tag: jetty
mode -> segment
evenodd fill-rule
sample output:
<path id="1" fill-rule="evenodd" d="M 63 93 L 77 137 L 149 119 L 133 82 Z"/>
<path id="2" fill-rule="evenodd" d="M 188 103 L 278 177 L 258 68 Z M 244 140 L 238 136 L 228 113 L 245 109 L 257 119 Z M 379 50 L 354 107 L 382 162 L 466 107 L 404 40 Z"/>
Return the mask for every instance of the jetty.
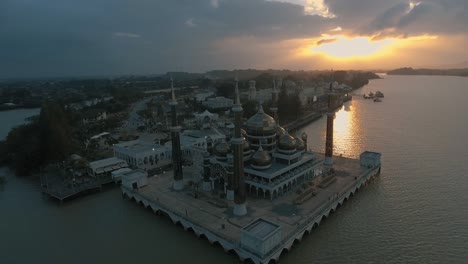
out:
<path id="1" fill-rule="evenodd" d="M 60 179 L 58 176 L 42 175 L 41 178 L 41 189 L 43 194 L 55 199 L 62 203 L 66 200 L 80 195 L 95 191 L 100 191 L 104 185 L 107 185 L 115 182 L 110 176 L 95 178 L 84 177 L 84 178 L 77 181 Z"/>
<path id="2" fill-rule="evenodd" d="M 340 157 L 334 157 L 333 169 L 328 169 L 324 165 L 322 174 L 316 175 L 302 182 L 297 182 L 285 190 L 272 200 L 260 197 L 253 192 L 249 193 L 247 204 L 248 212 L 246 216 L 235 216 L 233 212 L 233 202 L 220 198 L 219 193 L 198 191 L 194 176 L 184 177 L 186 189 L 176 192 L 172 187 L 172 178 L 170 173 L 149 178 L 146 186 L 140 187 L 121 186 L 122 195 L 156 213 L 168 216 L 174 224 L 180 225 L 186 230 L 192 232 L 197 236 L 223 248 L 227 252 L 233 253 L 238 256 L 241 261 L 250 261 L 257 264 L 278 261 L 282 253 L 289 251 L 294 244 L 299 242 L 326 218 L 333 213 L 359 190 L 380 173 L 380 153 L 364 152 L 359 159 Z M 379 157 L 373 163 L 366 163 L 365 159 L 369 156 Z M 317 162 L 323 162 L 325 157 L 321 154 L 316 154 Z M 188 171 L 184 171 L 184 175 L 190 175 Z"/>

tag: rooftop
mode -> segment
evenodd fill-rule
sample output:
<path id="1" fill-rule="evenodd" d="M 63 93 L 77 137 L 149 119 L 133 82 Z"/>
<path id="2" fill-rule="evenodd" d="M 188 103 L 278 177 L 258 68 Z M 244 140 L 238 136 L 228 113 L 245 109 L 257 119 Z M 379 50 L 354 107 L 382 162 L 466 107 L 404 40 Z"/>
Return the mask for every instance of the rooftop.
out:
<path id="1" fill-rule="evenodd" d="M 296 155 L 300 158 L 297 162 L 290 165 L 277 162 L 274 158 L 272 164 L 271 162 L 271 166 L 267 169 L 259 171 L 254 169 L 249 166 L 244 167 L 245 172 L 251 174 L 261 176 L 264 178 L 272 178 L 276 177 L 276 176 L 286 172 L 291 171 L 303 164 L 314 160 L 315 158 L 316 163 L 320 162 L 320 158 L 319 160 L 314 154 L 309 152 L 306 152 L 302 155 Z"/>
<path id="2" fill-rule="evenodd" d="M 127 165 L 125 161 L 122 160 L 115 157 L 113 157 L 109 158 L 95 161 L 89 163 L 89 167 L 94 170 L 100 168 L 106 167 L 115 166 L 119 165 L 123 163 L 126 165 Z"/>
<path id="3" fill-rule="evenodd" d="M 244 226 L 243 230 L 248 232 L 254 236 L 263 240 L 266 238 L 276 230 L 280 228 L 280 226 L 264 219 L 263 218 L 259 218 L 245 227 Z"/>
<path id="4" fill-rule="evenodd" d="M 131 141 L 117 144 L 114 145 L 114 148 L 119 149 L 119 148 L 124 149 L 135 154 L 138 153 L 153 151 L 157 149 L 165 149 L 167 148 L 163 145 L 154 144 L 147 142 L 146 142 L 139 140 L 135 140 Z"/>
<path id="5" fill-rule="evenodd" d="M 138 178 L 142 176 L 146 176 L 148 174 L 144 171 L 140 170 L 133 170 L 126 172 L 122 174 L 122 178 L 131 179 L 133 179 Z"/>

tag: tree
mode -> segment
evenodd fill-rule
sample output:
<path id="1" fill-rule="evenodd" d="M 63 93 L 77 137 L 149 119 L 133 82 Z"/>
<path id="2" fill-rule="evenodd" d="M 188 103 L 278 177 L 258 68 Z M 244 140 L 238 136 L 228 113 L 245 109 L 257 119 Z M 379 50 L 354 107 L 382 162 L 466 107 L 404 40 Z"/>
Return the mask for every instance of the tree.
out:
<path id="1" fill-rule="evenodd" d="M 288 114 L 289 110 L 288 111 L 289 103 L 289 98 L 286 87 L 284 86 L 282 86 L 280 92 L 278 96 L 278 115 L 281 122 L 282 124 L 288 118 Z"/>
<path id="2" fill-rule="evenodd" d="M 218 96 L 222 96 L 228 98 L 234 98 L 234 94 L 235 88 L 233 84 L 231 83 L 223 82 L 216 87 L 217 93 Z"/>
<path id="3" fill-rule="evenodd" d="M 61 161 L 71 154 L 73 150 L 72 133 L 72 129 L 69 122 L 70 118 L 67 116 L 63 107 L 54 102 L 44 102 L 39 119 L 39 128 L 40 148 L 45 162 L 56 162 Z"/>
<path id="4" fill-rule="evenodd" d="M 249 118 L 254 115 L 257 111 L 258 107 L 258 102 L 250 100 L 246 102 L 242 105 L 242 106 L 244 113 L 244 117 Z"/>

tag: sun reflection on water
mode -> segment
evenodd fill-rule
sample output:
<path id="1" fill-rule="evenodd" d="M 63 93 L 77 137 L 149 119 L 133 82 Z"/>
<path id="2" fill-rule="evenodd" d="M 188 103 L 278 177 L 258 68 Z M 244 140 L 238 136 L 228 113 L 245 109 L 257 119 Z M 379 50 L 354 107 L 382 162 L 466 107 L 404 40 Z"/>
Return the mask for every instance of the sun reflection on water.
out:
<path id="1" fill-rule="evenodd" d="M 346 157 L 358 157 L 360 149 L 356 147 L 356 143 L 358 143 L 360 137 L 359 132 L 357 119 L 356 112 L 351 105 L 347 105 L 335 114 L 337 115 L 334 120 L 334 155 L 342 155 Z"/>

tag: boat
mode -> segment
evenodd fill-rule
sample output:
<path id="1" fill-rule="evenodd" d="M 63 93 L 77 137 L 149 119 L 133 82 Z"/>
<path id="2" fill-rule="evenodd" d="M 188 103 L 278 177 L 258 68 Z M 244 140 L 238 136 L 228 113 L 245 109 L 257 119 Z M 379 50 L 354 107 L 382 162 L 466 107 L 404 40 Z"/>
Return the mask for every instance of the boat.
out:
<path id="1" fill-rule="evenodd" d="M 381 91 L 377 91 L 375 94 L 375 97 L 379 98 L 383 98 L 384 96 L 384 95 Z"/>
<path id="2" fill-rule="evenodd" d="M 373 100 L 375 101 L 373 102 L 382 102 L 382 101 L 379 97 L 375 97 Z"/>

